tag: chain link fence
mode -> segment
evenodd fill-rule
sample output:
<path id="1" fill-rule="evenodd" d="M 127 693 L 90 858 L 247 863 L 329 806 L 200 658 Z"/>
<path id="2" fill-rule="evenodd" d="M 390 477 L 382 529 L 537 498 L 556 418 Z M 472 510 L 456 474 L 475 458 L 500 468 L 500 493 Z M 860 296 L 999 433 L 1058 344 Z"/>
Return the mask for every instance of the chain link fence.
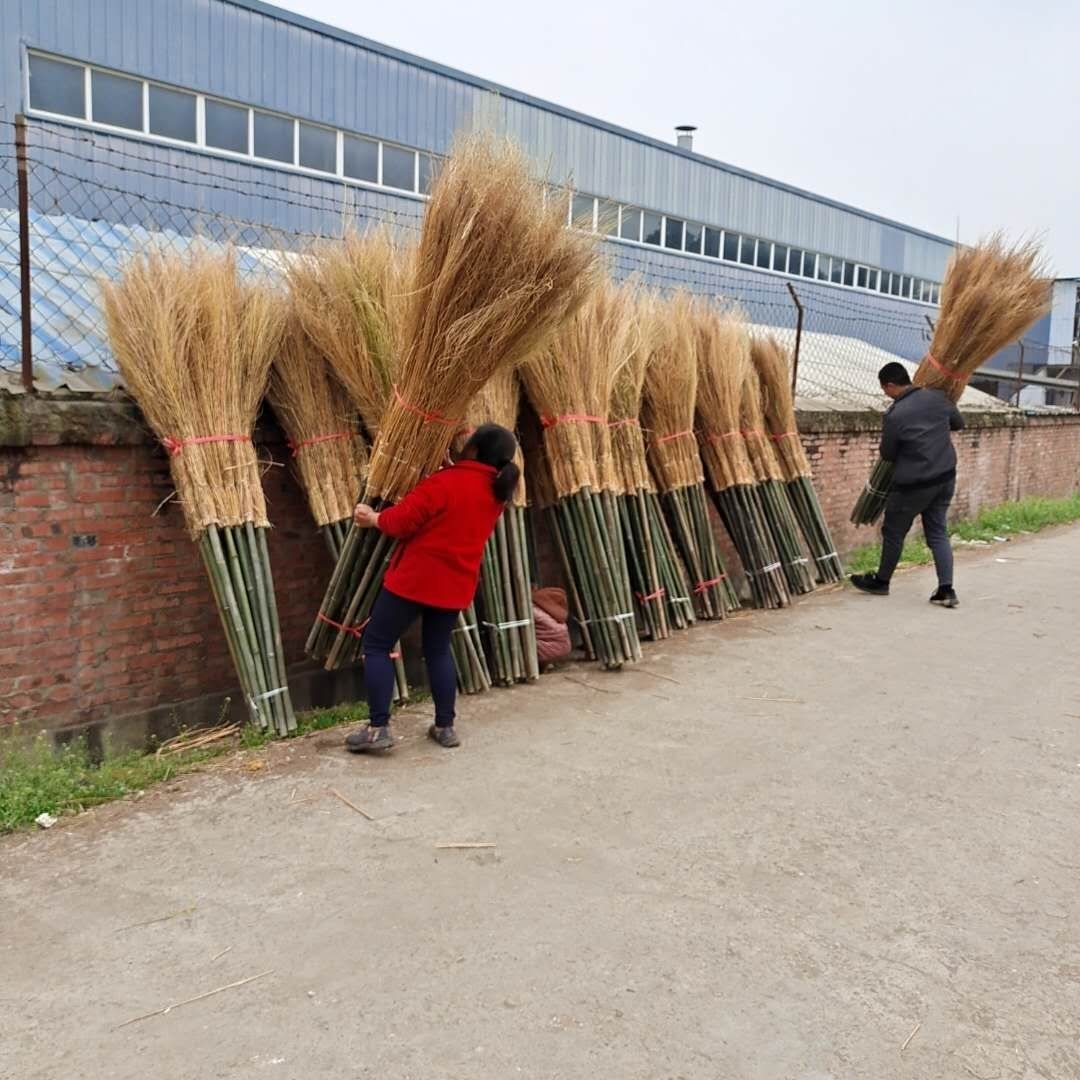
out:
<path id="1" fill-rule="evenodd" d="M 99 309 L 99 281 L 116 276 L 131 255 L 150 244 L 181 250 L 193 243 L 235 245 L 242 272 L 276 274 L 287 259 L 316 241 L 382 223 L 412 238 L 419 233 L 425 199 L 216 156 L 62 124 L 0 119 L 0 384 L 10 389 L 106 391 L 118 384 Z M 610 240 L 602 243 L 614 275 L 667 293 L 682 288 L 742 307 L 759 332 L 774 332 L 793 353 L 799 398 L 811 406 L 843 408 L 881 407 L 875 372 L 896 356 L 915 363 L 927 349 L 937 308 L 750 269 L 715 260 L 669 252 L 649 245 Z M 1074 362 L 1072 355 L 1056 356 L 1044 345 L 1021 343 L 1000 361 L 1011 369 L 998 380 L 983 380 L 987 389 L 1008 399 L 1040 371 L 1067 372 Z M 1057 388 L 1064 404 L 1078 406 L 1077 393 Z"/>

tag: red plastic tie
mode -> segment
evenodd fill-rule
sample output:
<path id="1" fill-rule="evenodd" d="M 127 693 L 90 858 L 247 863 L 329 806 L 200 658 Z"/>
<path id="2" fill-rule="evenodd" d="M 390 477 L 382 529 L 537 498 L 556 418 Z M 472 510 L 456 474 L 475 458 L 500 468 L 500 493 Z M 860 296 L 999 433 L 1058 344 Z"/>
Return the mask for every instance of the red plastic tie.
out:
<path id="1" fill-rule="evenodd" d="M 315 436 L 303 440 L 298 443 L 294 443 L 289 439 L 289 445 L 295 458 L 301 449 L 311 445 L 332 441 L 357 437 L 357 433 L 349 431 L 340 432 Z"/>
<path id="2" fill-rule="evenodd" d="M 662 587 L 655 591 L 647 594 L 635 593 L 635 595 L 640 602 L 644 603 L 652 600 L 659 599 L 666 595 L 666 589 Z"/>
<path id="3" fill-rule="evenodd" d="M 370 618 L 363 620 L 363 622 L 355 626 L 350 626 L 334 621 L 320 611 L 317 616 L 318 619 L 330 625 L 341 632 L 353 636 L 359 640 L 362 638 L 363 631 L 370 620 Z"/>
<path id="4" fill-rule="evenodd" d="M 705 592 L 709 588 L 718 584 L 726 579 L 727 574 L 722 574 L 717 577 L 710 579 L 697 582 L 693 588 L 693 591 L 698 594 Z"/>
<path id="5" fill-rule="evenodd" d="M 707 435 L 707 441 L 713 444 L 716 444 L 726 439 L 734 438 L 740 435 L 740 431 L 728 431 L 730 432 L 718 433 L 711 433 Z"/>
<path id="6" fill-rule="evenodd" d="M 796 431 L 789 431 L 778 434 L 772 434 L 771 436 L 772 440 L 778 442 L 788 438 L 797 438 L 799 433 Z"/>
<path id="7" fill-rule="evenodd" d="M 398 386 L 394 383 L 393 392 L 398 403 L 407 410 L 421 417 L 425 423 L 436 423 L 456 428 L 462 421 L 449 418 L 435 411 L 425 410 L 406 401 L 400 393 Z"/>
<path id="8" fill-rule="evenodd" d="M 557 416 L 541 416 L 540 420 L 543 428 L 549 428 L 561 423 L 575 422 L 582 423 L 596 423 L 603 424 L 607 422 L 605 418 L 586 414 L 564 414 Z"/>
<path id="9" fill-rule="evenodd" d="M 179 455 L 186 446 L 228 442 L 251 442 L 251 435 L 231 435 L 227 434 L 196 437 L 184 439 L 167 436 L 161 440 L 164 448 L 173 456 Z"/>
<path id="10" fill-rule="evenodd" d="M 951 381 L 958 383 L 962 383 L 964 381 L 962 377 L 956 375 L 945 367 L 928 351 L 925 357 L 938 371 Z"/>
<path id="11" fill-rule="evenodd" d="M 625 426 L 639 426 L 639 420 L 635 417 L 629 417 L 624 419 L 612 421 L 608 422 L 608 426 L 613 428 Z"/>
<path id="12" fill-rule="evenodd" d="M 693 436 L 693 431 L 688 429 L 688 430 L 677 432 L 657 438 L 653 440 L 656 444 L 664 443 L 689 436 Z"/>
<path id="13" fill-rule="evenodd" d="M 744 438 L 764 438 L 766 433 L 763 429 L 749 429 L 741 432 Z"/>

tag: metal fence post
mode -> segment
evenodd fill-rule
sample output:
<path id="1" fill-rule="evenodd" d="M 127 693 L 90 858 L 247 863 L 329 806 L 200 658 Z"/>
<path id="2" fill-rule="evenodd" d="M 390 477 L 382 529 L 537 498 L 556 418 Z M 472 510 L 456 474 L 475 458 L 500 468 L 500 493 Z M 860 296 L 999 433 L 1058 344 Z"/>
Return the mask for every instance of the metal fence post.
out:
<path id="1" fill-rule="evenodd" d="M 23 388 L 28 393 L 34 393 L 31 320 L 32 314 L 29 223 L 29 181 L 26 148 L 26 117 L 20 114 L 15 117 L 15 145 L 17 172 L 21 328 L 21 375 Z"/>
<path id="2" fill-rule="evenodd" d="M 797 316 L 794 349 L 793 353 L 791 389 L 794 396 L 797 392 L 797 381 L 804 316 L 804 309 L 792 284 L 787 282 L 787 288 L 796 307 Z"/>
<path id="3" fill-rule="evenodd" d="M 1019 408 L 1021 404 L 1021 394 L 1023 387 L 1024 366 L 1025 352 L 1023 340 L 1017 342 L 1019 351 L 1019 361 L 1016 384 L 1016 406 Z"/>

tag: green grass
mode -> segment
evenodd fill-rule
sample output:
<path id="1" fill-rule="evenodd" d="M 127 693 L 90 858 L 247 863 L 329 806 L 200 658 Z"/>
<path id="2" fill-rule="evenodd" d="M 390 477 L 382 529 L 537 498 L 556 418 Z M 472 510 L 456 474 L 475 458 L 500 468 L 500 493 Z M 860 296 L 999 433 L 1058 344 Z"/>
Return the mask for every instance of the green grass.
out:
<path id="1" fill-rule="evenodd" d="M 1066 524 L 1080 520 L 1080 491 L 1071 496 L 1057 499 L 1029 498 L 984 509 L 974 519 L 957 522 L 950 526 L 950 535 L 956 541 L 966 542 L 977 541 L 992 542 L 997 538 L 1036 532 L 1051 526 Z M 881 548 L 880 542 L 855 549 L 847 559 L 848 572 L 861 573 L 877 570 Z M 901 566 L 926 565 L 932 563 L 932 556 L 921 535 L 911 537 L 905 544 L 901 557 Z"/>
<path id="2" fill-rule="evenodd" d="M 56 750 L 45 736 L 28 742 L 16 738 L 0 740 L 0 835 L 31 824 L 42 812 L 58 816 L 119 799 L 193 769 L 211 759 L 232 752 L 238 745 L 244 749 L 258 748 L 278 739 L 245 725 L 241 730 L 239 740 L 226 740 L 205 748 L 159 757 L 139 751 L 107 754 L 102 762 L 93 761 L 83 741 Z M 293 738 L 368 718 L 367 704 L 359 703 L 300 714 Z"/>

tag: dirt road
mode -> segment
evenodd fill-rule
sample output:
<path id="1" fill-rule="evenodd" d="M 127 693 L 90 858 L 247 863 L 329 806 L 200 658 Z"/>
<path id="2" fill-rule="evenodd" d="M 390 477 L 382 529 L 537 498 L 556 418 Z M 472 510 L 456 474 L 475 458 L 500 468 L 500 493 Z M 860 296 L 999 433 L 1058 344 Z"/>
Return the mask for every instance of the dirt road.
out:
<path id="1" fill-rule="evenodd" d="M 581 666 L 530 687 L 463 702 L 464 749 L 447 753 L 424 741 L 422 709 L 398 727 L 405 740 L 390 760 L 356 760 L 338 752 L 340 734 L 262 753 L 259 771 L 225 768 L 43 833 L 0 842 L 0 1076 L 19 1080 L 273 1078 L 696 1080 L 956 1080 L 1080 1077 L 1080 668 L 1078 632 L 1080 529 L 987 549 L 959 564 L 960 610 L 930 608 L 928 572 L 902 575 L 888 601 L 838 592 L 809 598 L 790 612 L 752 615 L 649 648 L 641 668 L 610 676 Z M 259 980 L 120 1028 L 129 1019 L 266 971 Z M 326 793 L 332 787 L 376 819 L 372 822 Z M 491 842 L 495 848 L 447 850 L 440 843 Z"/>

